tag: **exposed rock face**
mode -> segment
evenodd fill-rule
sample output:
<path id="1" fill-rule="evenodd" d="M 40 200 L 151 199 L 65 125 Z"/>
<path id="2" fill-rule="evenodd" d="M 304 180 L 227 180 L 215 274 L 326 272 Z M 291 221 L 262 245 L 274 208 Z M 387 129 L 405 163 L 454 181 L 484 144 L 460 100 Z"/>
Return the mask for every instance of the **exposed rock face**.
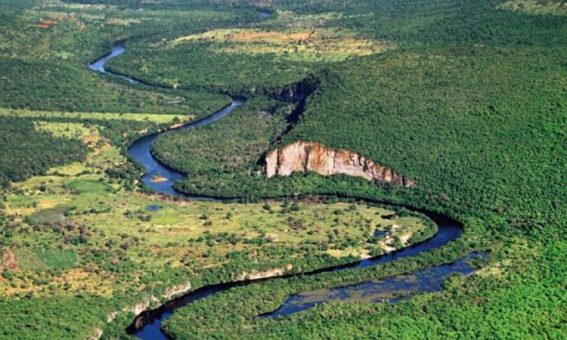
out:
<path id="1" fill-rule="evenodd" d="M 314 92 L 319 85 L 319 80 L 312 75 L 309 75 L 298 83 L 286 86 L 282 88 L 277 89 L 273 90 L 268 90 L 267 94 L 281 101 L 294 102 L 300 101 L 307 97 Z"/>
<path id="2" fill-rule="evenodd" d="M 286 271 L 289 271 L 293 269 L 293 264 L 289 264 L 284 268 L 277 268 L 265 271 L 257 272 L 259 271 L 254 271 L 249 273 L 245 272 L 240 275 L 237 279 L 237 281 L 251 281 L 280 276 L 284 275 Z"/>
<path id="3" fill-rule="evenodd" d="M 364 178 L 370 181 L 381 183 L 390 183 L 410 187 L 415 185 L 415 182 L 398 173 L 371 160 L 347 150 L 329 148 L 319 143 L 298 141 L 294 143 L 273 151 L 265 158 L 265 170 L 268 178 L 275 176 L 288 176 L 295 172 L 302 172 L 304 173 L 312 171 L 326 176 L 340 174 Z"/>
<path id="4" fill-rule="evenodd" d="M 156 298 L 152 296 L 150 299 L 140 303 L 133 306 L 132 311 L 132 312 L 134 315 L 138 315 L 150 307 L 152 301 L 157 301 L 157 299 L 154 299 Z"/>
<path id="5" fill-rule="evenodd" d="M 121 312 L 132 313 L 137 316 L 134 322 L 134 329 L 140 329 L 147 321 L 148 310 L 152 304 L 159 303 L 163 300 L 168 300 L 182 295 L 190 291 L 192 287 L 191 282 L 186 282 L 188 283 L 173 286 L 166 290 L 159 300 L 155 295 L 151 295 L 139 303 L 131 307 L 122 308 Z M 116 311 L 107 315 L 107 323 L 113 322 L 121 311 Z M 100 334 L 97 333 L 97 339 L 103 335 L 101 330 Z"/>
<path id="6" fill-rule="evenodd" d="M 165 291 L 162 297 L 167 300 L 171 300 L 173 298 L 184 294 L 190 291 L 192 286 L 191 287 L 191 283 L 187 282 L 189 283 L 174 286 Z"/>
<path id="7" fill-rule="evenodd" d="M 103 334 L 103 330 L 99 328 L 96 328 L 93 335 L 89 337 L 88 338 L 88 339 L 97 340 L 101 338 Z"/>

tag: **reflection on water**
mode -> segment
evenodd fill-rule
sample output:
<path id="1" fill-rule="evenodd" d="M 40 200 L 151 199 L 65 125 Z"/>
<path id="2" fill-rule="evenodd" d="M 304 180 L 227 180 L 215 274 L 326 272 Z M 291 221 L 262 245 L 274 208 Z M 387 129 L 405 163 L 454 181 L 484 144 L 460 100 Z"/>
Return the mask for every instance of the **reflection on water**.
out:
<path id="1" fill-rule="evenodd" d="M 89 68 L 95 72 L 107 74 L 111 74 L 115 76 L 132 84 L 138 84 L 139 82 L 130 77 L 110 72 L 105 67 L 106 63 L 110 60 L 124 53 L 126 48 L 121 44 L 114 44 L 110 53 L 95 61 L 89 64 Z"/>
<path id="2" fill-rule="evenodd" d="M 262 316 L 267 317 L 274 317 L 292 314 L 325 302 L 340 301 L 394 302 L 417 292 L 441 291 L 443 281 L 452 274 L 469 275 L 476 270 L 466 261 L 483 255 L 473 254 L 454 263 L 422 270 L 407 275 L 388 278 L 376 281 L 370 281 L 351 286 L 305 292 L 288 297 L 280 308 L 274 312 Z M 400 258 L 415 256 L 423 252 L 438 248 L 458 238 L 463 231 L 457 222 L 440 215 L 423 212 L 438 224 L 439 230 L 432 238 L 424 242 L 384 255 L 351 264 L 318 270 L 304 275 L 315 275 L 319 273 L 366 267 L 393 261 Z M 184 179 L 185 175 L 162 164 L 151 155 L 151 145 L 160 134 L 156 133 L 144 137 L 134 142 L 127 153 L 145 168 L 146 173 L 142 178 L 142 183 L 158 193 L 176 196 L 182 195 L 172 188 L 175 181 Z M 167 339 L 160 329 L 161 324 L 170 317 L 175 309 L 190 303 L 236 286 L 249 284 L 253 282 L 234 282 L 225 284 L 207 286 L 190 293 L 161 307 L 161 312 L 155 314 L 147 325 L 132 335 L 142 339 Z M 125 49 L 123 45 L 117 44 L 112 47 L 112 52 L 89 65 L 90 69 L 96 72 L 111 74 L 134 84 L 139 83 L 130 77 L 106 71 L 105 65 L 109 60 L 124 53 Z M 208 117 L 196 122 L 183 125 L 181 129 L 194 128 L 210 124 L 224 117 L 243 104 L 245 99 L 235 99 L 230 105 Z M 149 211 L 156 211 L 161 208 L 157 205 L 150 205 L 145 208 Z M 384 236 L 383 231 L 377 230 L 374 234 L 375 239 Z M 157 174 L 167 180 L 151 181 Z M 260 17 L 270 17 L 270 12 L 259 12 Z M 190 199 L 199 199 L 194 196 L 183 196 Z"/>
<path id="3" fill-rule="evenodd" d="M 470 264 L 470 260 L 486 258 L 486 254 L 473 253 L 453 263 L 438 266 L 416 271 L 410 274 L 396 276 L 379 280 L 373 280 L 353 285 L 327 289 L 320 289 L 301 293 L 287 297 L 279 309 L 273 312 L 262 315 L 260 317 L 271 318 L 289 315 L 306 310 L 323 303 L 334 302 L 397 302 L 416 293 L 432 292 L 441 291 L 445 280 L 452 275 L 471 275 L 477 270 Z"/>

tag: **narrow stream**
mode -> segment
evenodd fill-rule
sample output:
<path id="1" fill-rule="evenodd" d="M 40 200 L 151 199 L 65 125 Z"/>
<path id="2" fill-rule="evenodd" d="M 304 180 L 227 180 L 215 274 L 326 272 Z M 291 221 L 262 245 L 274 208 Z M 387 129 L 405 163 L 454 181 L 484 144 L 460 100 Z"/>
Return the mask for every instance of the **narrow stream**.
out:
<path id="1" fill-rule="evenodd" d="M 185 178 L 185 175 L 159 162 L 151 153 L 151 145 L 161 133 L 154 133 L 136 140 L 131 146 L 128 151 L 130 156 L 145 168 L 145 173 L 142 177 L 143 184 L 153 189 L 155 192 L 175 196 L 182 196 L 188 199 L 198 199 L 198 196 L 193 196 L 185 195 L 175 190 L 173 187 L 174 182 Z M 188 123 L 178 128 L 179 130 L 184 129 L 196 128 L 210 124 L 226 116 L 244 103 L 245 99 L 235 99 L 227 106 L 213 114 L 197 121 Z M 151 180 L 156 176 L 162 177 L 165 180 L 155 181 Z"/>
<path id="2" fill-rule="evenodd" d="M 138 84 L 139 82 L 130 77 L 118 74 L 112 73 L 105 68 L 106 63 L 112 59 L 124 53 L 126 48 L 120 43 L 115 43 L 112 47 L 111 52 L 105 55 L 93 62 L 89 64 L 89 68 L 93 71 L 100 73 L 107 74 L 111 74 L 121 79 L 126 81 L 131 84 Z"/>
<path id="3" fill-rule="evenodd" d="M 173 189 L 173 185 L 176 181 L 184 179 L 185 175 L 159 162 L 151 153 L 151 146 L 160 133 L 153 133 L 137 140 L 129 147 L 128 154 L 145 168 L 145 173 L 141 179 L 143 184 L 158 193 L 166 194 L 174 196 L 182 196 L 188 199 L 198 199 L 198 197 L 185 195 Z M 139 82 L 130 77 L 114 73 L 106 69 L 105 66 L 108 61 L 123 54 L 126 50 L 123 44 L 117 43 L 112 46 L 112 51 L 99 59 L 89 64 L 89 68 L 94 71 L 99 73 L 112 75 L 117 77 L 132 84 L 141 84 Z M 233 100 L 230 104 L 218 111 L 202 119 L 185 124 L 175 129 L 176 130 L 195 128 L 208 125 L 226 116 L 245 103 L 245 98 L 238 98 Z M 168 180 L 151 181 L 156 175 Z"/>
<path id="4" fill-rule="evenodd" d="M 274 312 L 265 314 L 259 317 L 272 317 L 288 315 L 308 309 L 325 302 L 342 300 L 347 301 L 354 300 L 398 302 L 402 297 L 421 292 L 427 292 L 441 290 L 443 281 L 452 274 L 468 275 L 476 270 L 469 263 L 471 255 L 454 263 L 434 267 L 401 276 L 396 276 L 377 281 L 371 281 L 349 286 L 309 292 L 302 292 L 286 298 L 281 307 Z M 139 314 L 128 329 L 129 333 L 141 339 L 167 339 L 160 328 L 163 322 L 172 316 L 175 309 L 196 301 L 237 286 L 249 285 L 261 281 L 275 280 L 293 276 L 289 275 L 284 277 L 266 279 L 244 282 L 232 282 L 202 287 L 179 298 L 172 300 L 153 310 L 149 310 Z M 362 268 L 394 261 L 401 258 L 415 256 L 423 252 L 439 248 L 460 237 L 462 230 L 460 223 L 448 217 L 430 212 L 407 208 L 424 214 L 433 220 L 438 226 L 438 232 L 428 240 L 388 254 L 346 265 L 324 268 L 307 273 L 297 274 L 303 276 L 356 268 Z M 155 133 L 136 140 L 128 151 L 130 156 L 144 167 L 146 172 L 142 179 L 143 183 L 158 193 L 184 197 L 188 199 L 199 199 L 195 196 L 183 195 L 172 188 L 175 181 L 184 179 L 185 175 L 162 164 L 151 153 L 151 145 L 161 133 Z M 114 75 L 131 84 L 139 84 L 136 80 L 127 76 L 113 73 L 105 68 L 107 62 L 125 52 L 125 47 L 118 43 L 112 46 L 112 52 L 89 64 L 89 68 L 96 72 Z M 246 99 L 240 98 L 211 115 L 198 121 L 185 124 L 177 129 L 196 128 L 210 124 L 226 116 L 244 103 Z M 153 176 L 160 176 L 168 180 L 152 181 Z"/>

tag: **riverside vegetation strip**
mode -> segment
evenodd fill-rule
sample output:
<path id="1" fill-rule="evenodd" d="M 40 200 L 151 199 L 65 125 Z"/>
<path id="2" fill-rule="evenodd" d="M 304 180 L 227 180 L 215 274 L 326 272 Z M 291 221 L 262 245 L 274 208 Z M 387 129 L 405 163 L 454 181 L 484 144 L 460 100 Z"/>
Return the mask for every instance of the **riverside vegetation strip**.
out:
<path id="1" fill-rule="evenodd" d="M 315 269 L 325 264 L 350 262 L 354 259 L 393 250 L 423 239 L 436 232 L 431 223 L 418 216 L 398 215 L 392 210 L 351 203 L 332 203 L 272 201 L 252 204 L 228 204 L 205 202 L 175 202 L 124 190 L 119 180 L 109 178 L 104 171 L 125 162 L 119 151 L 100 135 L 96 126 L 87 127 L 80 123 L 37 121 L 37 128 L 55 136 L 76 139 L 85 144 L 89 151 L 82 162 L 53 168 L 44 176 L 34 177 L 13 186 L 5 201 L 4 213 L 10 220 L 10 233 L 2 253 L 3 259 L 9 259 L 10 269 L 4 268 L 0 288 L 2 296 L 20 303 L 14 313 L 25 312 L 28 299 L 44 301 L 46 307 L 59 304 L 64 308 L 75 308 L 70 304 L 76 296 L 84 296 L 83 303 L 95 310 L 87 319 L 101 313 L 112 314 L 129 321 L 133 306 L 145 300 L 150 293 L 156 296 L 178 283 L 189 282 L 196 286 L 202 283 L 237 279 L 246 272 L 250 274 L 267 269 L 283 267 L 290 272 Z M 5 336 L 30 335 L 49 330 L 37 329 L 27 333 L 8 321 L 2 331 Z M 48 334 L 84 334 L 87 329 L 79 327 L 59 333 L 52 329 Z M 62 325 L 72 321 L 55 308 L 49 307 Z M 376 238 L 372 236 L 376 230 L 388 230 L 388 237 Z M 90 319 L 90 327 L 103 324 Z M 42 325 L 40 312 L 35 320 Z M 16 317 L 13 322 L 24 321 Z M 155 205 L 160 209 L 148 209 Z"/>
<path id="2" fill-rule="evenodd" d="M 284 144 L 300 140 L 314 140 L 334 147 L 355 150 L 387 164 L 414 178 L 424 186 L 415 191 L 386 190 L 370 187 L 355 179 L 294 176 L 290 179 L 265 181 L 261 175 L 261 152 L 250 156 L 251 162 L 239 162 L 240 171 L 215 174 L 197 166 L 209 162 L 205 155 L 178 156 L 160 158 L 191 175 L 176 187 L 186 193 L 259 196 L 282 193 L 340 193 L 395 200 L 432 207 L 461 216 L 471 239 L 495 249 L 501 246 L 510 249 L 495 256 L 503 261 L 465 285 L 457 283 L 451 293 L 443 294 L 437 303 L 424 296 L 397 307 L 322 306 L 320 311 L 276 322 L 255 323 L 243 321 L 242 315 L 252 315 L 266 304 L 277 304 L 268 292 L 285 288 L 298 292 L 308 287 L 332 287 L 328 275 L 316 283 L 292 285 L 288 282 L 238 290 L 186 307 L 165 324 L 169 334 L 177 336 L 202 335 L 306 336 L 312 332 L 325 335 L 366 336 L 373 332 L 384 332 L 393 336 L 408 335 L 450 336 L 455 322 L 459 332 L 468 330 L 477 337 L 488 337 L 493 332 L 517 338 L 533 332 L 558 335 L 564 331 L 554 313 L 565 314 L 557 309 L 566 296 L 557 290 L 564 268 L 554 268 L 566 243 L 562 240 L 566 193 L 563 187 L 548 183 L 564 183 L 565 152 L 559 147 L 564 136 L 560 131 L 566 127 L 564 87 L 565 71 L 560 62 L 565 56 L 565 47 L 563 18 L 535 17 L 496 10 L 496 2 L 478 2 L 461 8 L 446 0 L 449 9 L 439 25 L 453 28 L 452 36 L 431 26 L 423 37 L 402 33 L 406 46 L 424 40 L 432 47 L 411 49 L 345 63 L 321 75 L 321 86 L 311 98 L 299 124 L 284 139 Z M 438 3 L 405 8 L 399 22 L 423 22 L 439 14 L 433 9 Z M 190 138 L 192 148 L 209 147 L 198 142 L 201 131 L 193 131 L 193 138 L 182 132 L 164 137 L 155 145 L 158 157 L 160 146 L 174 140 L 182 146 L 184 138 Z M 216 311 L 229 301 L 250 301 L 250 296 L 262 296 L 264 303 L 246 304 L 236 311 L 223 310 L 230 318 L 217 322 Z M 209 128 L 208 133 L 220 134 L 238 132 L 237 117 L 228 117 L 225 121 Z M 531 314 L 535 308 L 543 313 L 535 321 L 522 318 L 519 309 Z M 215 159 L 227 159 L 231 153 L 221 145 L 215 152 Z M 518 40 L 522 29 L 532 32 L 528 47 Z M 466 27 L 455 23 L 467 15 L 477 22 Z M 405 329 L 403 320 L 412 320 L 423 327 Z M 500 31 L 487 33 L 482 25 L 493 23 Z M 378 316 L 389 320 L 377 326 L 373 322 Z M 451 303 L 465 304 L 463 309 L 447 308 Z M 274 137 L 260 137 L 264 143 L 273 141 Z M 520 30 L 513 22 L 525 23 Z M 520 258 L 522 265 L 511 265 Z M 374 2 L 378 7 L 388 2 Z M 501 326 L 491 326 L 495 319 Z M 539 193 L 534 201 L 532 192 Z M 535 306 L 541 297 L 542 305 Z M 431 326 L 441 323 L 440 329 Z"/>
<path id="3" fill-rule="evenodd" d="M 179 178 L 177 174 L 162 166 L 151 159 L 150 148 L 157 135 L 153 134 L 136 140 L 130 147 L 128 153 L 134 160 L 141 163 L 146 170 L 143 183 L 153 188 L 159 193 L 167 193 L 175 196 L 169 187 L 174 179 L 160 175 L 155 171 Z M 420 252 L 419 247 L 423 248 L 421 251 L 435 249 L 457 238 L 461 233 L 460 228 L 439 224 L 441 228 L 434 237 L 428 238 L 415 248 L 410 249 L 406 256 L 414 256 Z M 406 232 L 401 238 L 391 234 L 398 229 L 399 225 L 392 225 L 388 233 L 376 228 L 372 236 L 372 240 L 377 241 L 377 233 L 387 237 L 379 243 L 383 250 L 387 252 L 394 252 L 397 248 L 391 243 L 403 244 L 411 240 L 419 242 L 424 235 L 415 236 Z M 206 118 L 193 123 L 182 125 L 182 129 L 203 127 L 224 117 L 244 103 L 239 100 Z M 243 273 L 237 280 L 227 283 L 227 288 L 233 287 L 233 282 L 240 282 L 244 280 L 254 280 L 275 275 L 283 275 L 286 271 L 291 271 L 294 267 L 291 263 L 283 268 L 278 268 L 262 272 Z M 308 271 L 309 275 L 330 271 L 359 267 L 364 267 L 373 263 L 374 259 L 360 262 L 354 266 L 334 266 Z M 138 316 L 130 328 L 138 329 L 143 326 L 147 317 L 155 314 L 162 319 L 161 314 L 162 307 L 155 310 L 146 311 Z M 134 309 L 134 313 L 137 314 L 149 307 L 152 301 L 158 302 L 159 298 L 152 295 L 147 302 L 139 303 Z M 146 332 L 146 327 L 143 331 L 135 334 L 144 338 L 153 338 L 157 336 L 164 336 L 157 332 Z M 168 291 L 176 291 L 181 293 L 190 288 L 190 283 L 169 289 Z M 120 46 L 113 46 L 117 52 L 116 54 L 113 49 L 112 58 L 120 55 L 125 49 Z M 193 293 L 197 296 L 202 293 L 200 289 L 186 296 L 189 302 Z M 203 292 L 213 288 L 213 294 L 215 285 L 202 286 Z M 151 211 L 156 211 L 161 209 L 151 204 L 147 209 Z M 402 257 L 405 250 L 394 255 L 390 260 L 396 259 L 398 254 Z M 105 73 L 104 65 L 95 69 Z M 122 75 L 116 75 L 121 79 L 129 80 L 129 78 Z M 452 228 L 458 232 L 450 237 Z M 391 219 L 396 215 L 387 215 L 386 219 Z M 376 263 L 383 259 L 387 261 L 387 257 L 380 257 Z M 151 175 L 150 183 L 144 179 Z M 109 59 L 103 56 L 103 64 Z M 167 298 L 171 298 L 171 293 L 166 293 Z M 171 304 L 176 304 L 178 300 L 173 300 Z M 166 183 L 165 188 L 160 184 Z M 185 301 L 185 297 L 178 301 Z M 170 306 L 169 302 L 163 306 Z M 297 206 L 292 210 L 297 211 Z M 351 208 L 357 208 L 351 204 Z M 132 85 L 134 82 L 129 81 Z"/>
<path id="4" fill-rule="evenodd" d="M 284 267 L 261 272 L 244 273 L 235 281 L 203 286 L 178 298 L 171 300 L 155 309 L 147 309 L 149 302 L 136 306 L 134 313 L 138 314 L 133 323 L 126 329 L 129 333 L 144 339 L 166 338 L 162 331 L 162 323 L 168 320 L 174 310 L 204 298 L 220 294 L 235 287 L 271 280 L 277 275 L 280 280 L 301 276 L 310 277 L 329 272 L 340 272 L 388 263 L 406 257 L 416 257 L 421 253 L 437 249 L 457 240 L 462 235 L 462 229 L 459 223 L 445 216 L 438 215 L 427 211 L 422 211 L 426 216 L 430 217 L 439 228 L 435 235 L 404 249 L 397 250 L 390 244 L 397 239 L 389 234 L 400 226 L 392 225 L 390 233 L 376 228 L 371 238 L 376 241 L 381 235 L 387 237 L 380 244 L 389 254 L 372 255 L 367 259 L 346 264 L 325 267 L 293 274 L 284 273 L 294 268 L 291 263 Z M 145 170 L 141 182 L 159 194 L 186 199 L 199 199 L 202 197 L 182 195 L 171 188 L 176 180 L 183 178 L 182 174 L 159 163 L 151 154 L 152 143 L 164 132 L 140 138 L 131 144 L 128 154 L 133 160 L 141 164 Z M 448 277 L 452 272 L 456 274 L 475 273 L 475 268 L 465 263 L 476 256 L 468 256 L 450 265 L 431 268 L 431 270 L 440 270 L 443 274 L 430 283 L 416 287 L 416 291 L 434 291 L 442 289 L 443 277 Z M 210 125 L 227 116 L 247 102 L 241 98 L 234 100 L 231 104 L 201 120 L 181 125 L 172 131 L 190 131 Z M 124 52 L 124 46 L 114 45 L 110 57 L 103 57 L 93 64 L 101 65 L 91 70 L 106 73 L 104 63 Z M 403 285 L 390 288 L 390 292 L 383 292 L 393 297 L 405 294 Z M 370 168 L 378 171 L 383 178 L 396 177 L 390 170 L 382 171 L 375 165 Z M 109 73 L 120 79 L 124 79 L 131 84 L 137 83 L 126 75 Z M 414 240 L 413 236 L 408 233 L 395 242 Z M 189 285 L 181 285 L 171 289 L 178 291 L 186 290 Z M 425 275 L 426 271 L 415 271 L 416 278 Z M 156 205 L 147 207 L 152 211 L 156 211 Z M 383 218 L 390 219 L 396 215 L 390 215 Z M 405 214 L 416 214 L 412 212 L 401 211 Z M 403 183 L 410 183 L 404 179 Z M 464 271 L 459 270 L 462 266 Z"/>
<path id="5" fill-rule="evenodd" d="M 106 49 L 119 35 L 145 36 L 141 41 L 132 42 L 132 55 L 116 61 L 117 70 L 163 75 L 164 83 L 195 84 L 198 97 L 204 88 L 244 91 L 302 79 L 306 74 L 317 71 L 319 90 L 309 99 L 300 121 L 282 143 L 309 139 L 336 148 L 349 149 L 377 160 L 417 180 L 419 187 L 411 191 L 379 187 L 345 177 L 293 176 L 292 178 L 266 181 L 256 164 L 263 152 L 260 147 L 248 153 L 235 174 L 187 170 L 192 175 L 177 187 L 191 193 L 259 196 L 279 193 L 343 193 L 412 204 L 450 214 L 465 223 L 465 234 L 461 241 L 429 254 L 390 265 L 340 275 L 321 275 L 310 279 L 295 279 L 237 289 L 182 309 L 165 326 L 169 334 L 181 337 L 565 337 L 565 202 L 567 201 L 562 170 L 565 168 L 565 17 L 499 8 L 505 1 L 483 0 L 470 3 L 452 0 L 394 1 L 326 1 L 316 5 L 304 1 L 275 2 L 271 11 L 277 15 L 260 23 L 252 7 L 254 1 L 241 1 L 237 9 L 214 1 L 168 2 L 144 4 L 141 1 L 82 1 L 83 3 L 103 3 L 103 6 L 74 5 L 72 2 L 44 2 L 56 13 L 78 11 L 87 29 L 80 30 L 73 20 L 62 20 L 46 29 L 35 27 L 46 8 L 35 7 L 36 1 L 2 1 L 2 75 L 10 79 L 0 93 L 4 107 L 31 107 L 39 110 L 190 113 L 200 116 L 227 101 L 224 97 L 204 110 L 178 107 L 149 96 L 155 90 L 128 87 L 90 74 L 84 65 Z M 363 37 L 397 44 L 398 48 L 379 55 L 333 64 L 332 70 L 325 69 L 325 64 L 280 64 L 270 58 L 229 57 L 218 65 L 189 51 L 165 56 L 147 49 L 147 40 L 172 39 L 222 28 L 236 29 L 235 23 L 250 20 L 248 29 L 268 28 L 280 32 L 294 25 L 349 26 Z M 257 321 L 241 317 L 275 309 L 288 293 L 354 283 L 457 259 L 471 249 L 492 249 L 490 264 L 475 277 L 448 280 L 445 292 L 415 297 L 399 305 L 330 304 L 287 319 Z M 120 310 L 124 304 L 134 305 L 149 294 L 112 299 L 80 293 L 51 297 L 30 295 L 2 302 L 3 314 L 12 315 L 2 326 L 2 335 L 17 337 L 45 335 L 51 337 L 89 336 L 92 324 L 102 326 L 110 310 Z M 1 150 L 17 156 L 26 154 L 34 162 L 45 162 L 43 167 L 34 165 L 29 175 L 43 173 L 51 165 L 83 158 L 85 149 L 66 137 L 51 140 L 50 132 L 44 130 L 39 135 L 57 143 L 48 153 L 25 143 L 36 126 L 27 119 L 10 119 L 9 148 Z M 153 124 L 98 121 L 101 131 L 118 148 L 128 139 L 121 135 L 125 130 L 140 131 Z M 39 267 L 66 268 L 86 255 L 66 252 L 24 252 L 32 262 L 40 255 L 47 263 Z M 2 218 L 2 248 L 34 246 L 24 231 Z M 113 176 L 114 187 L 128 187 L 126 178 L 137 179 L 136 169 L 112 166 L 103 172 Z M 143 278 L 147 285 L 152 282 L 186 283 L 178 271 Z M 124 313 L 106 327 L 105 334 L 121 334 L 131 319 Z M 41 58 L 26 58 L 27 52 L 9 43 L 28 39 Z M 262 146 L 278 140 L 277 129 L 256 132 Z M 5 252 L 2 262 L 13 268 L 17 252 Z M 230 147 L 219 144 L 215 159 L 226 159 Z M 116 266 L 119 274 L 130 270 L 131 260 L 108 266 Z M 92 183 L 73 183 L 74 190 L 96 185 Z M 274 68 L 281 68 L 274 83 L 268 78 Z M 238 70 L 247 69 L 242 79 L 230 78 Z M 155 284 L 153 290 L 157 297 L 166 285 Z M 230 122 L 236 115 L 228 117 L 224 132 L 230 132 Z M 207 79 L 198 75 L 204 68 L 210 73 Z M 48 287 L 51 276 L 37 282 Z M 214 283 L 222 278 L 214 275 L 207 276 Z M 240 67 L 226 73 L 228 64 Z M 187 163 L 179 152 L 176 162 Z M 259 115 L 263 110 L 242 109 Z M 63 58 L 74 50 L 81 54 Z M 76 245 L 83 252 L 89 245 Z M 83 148 L 79 153 L 70 152 L 73 148 Z M 65 92 L 64 100 L 53 100 Z M 198 106 L 201 101 L 184 101 Z M 51 184 L 38 187 L 39 193 Z"/>

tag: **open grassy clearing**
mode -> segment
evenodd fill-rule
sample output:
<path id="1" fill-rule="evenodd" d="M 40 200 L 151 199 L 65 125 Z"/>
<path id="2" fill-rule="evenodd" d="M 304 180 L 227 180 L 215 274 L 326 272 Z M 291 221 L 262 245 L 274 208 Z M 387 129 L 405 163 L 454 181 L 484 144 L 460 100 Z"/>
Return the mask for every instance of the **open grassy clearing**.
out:
<path id="1" fill-rule="evenodd" d="M 0 295 L 13 300 L 12 310 L 25 311 L 30 300 L 46 306 L 54 304 L 71 308 L 84 304 L 95 315 L 112 315 L 112 311 L 121 311 L 122 322 L 129 320 L 130 306 L 181 282 L 193 283 L 240 279 L 274 268 L 281 268 L 285 271 L 300 271 L 378 254 L 416 242 L 432 234 L 435 230 L 429 221 L 420 217 L 396 212 L 386 208 L 349 203 L 298 202 L 272 201 L 244 204 L 237 203 L 187 202 L 165 201 L 157 197 L 125 190 L 117 180 L 108 177 L 104 171 L 126 162 L 122 154 L 100 134 L 97 126 L 91 124 L 37 121 L 36 129 L 56 136 L 76 139 L 87 145 L 89 151 L 84 162 L 52 168 L 45 176 L 38 176 L 14 184 L 4 203 L 3 214 L 8 217 L 0 254 Z M 63 324 L 72 323 L 75 317 L 50 306 L 50 315 L 57 315 L 57 322 Z M 66 332 L 83 335 L 92 331 L 94 325 L 106 320 L 101 318 Z M 52 324 L 41 318 L 33 322 L 35 332 L 47 332 Z M 9 334 L 16 329 L 8 322 L 2 334 Z"/>
<path id="2" fill-rule="evenodd" d="M 393 40 L 361 34 L 352 29 L 336 25 L 336 22 L 351 16 L 335 11 L 326 11 L 315 14 L 308 14 L 279 9 L 274 11 L 273 16 L 265 20 L 245 22 L 240 22 L 236 25 L 215 25 L 199 31 L 191 27 L 162 35 L 158 39 L 154 37 L 143 38 L 128 42 L 128 62 L 123 59 L 112 60 L 109 64 L 113 69 L 130 74 L 142 79 L 151 79 L 161 83 L 188 89 L 214 89 L 236 94 L 247 92 L 255 93 L 299 81 L 310 73 L 326 64 L 340 62 L 348 59 L 380 53 L 398 47 Z"/>
<path id="3" fill-rule="evenodd" d="M 560 15 L 567 15 L 567 2 L 563 0 L 510 0 L 498 5 L 498 9 L 504 9 L 525 12 L 525 13 L 536 14 L 545 15 L 543 14 Z"/>
<path id="4" fill-rule="evenodd" d="M 79 120 L 83 119 L 96 120 L 129 120 L 142 122 L 163 123 L 176 123 L 190 121 L 196 117 L 193 115 L 157 114 L 147 113 L 114 113 L 84 112 L 71 112 L 49 111 L 44 111 L 24 110 L 0 108 L 0 116 L 27 118 L 42 119 L 60 118 L 67 119 L 75 119 Z"/>
<path id="5" fill-rule="evenodd" d="M 339 12 L 325 12 L 314 14 L 303 14 L 288 10 L 280 9 L 275 11 L 274 15 L 266 23 L 262 23 L 262 26 L 269 26 L 267 27 L 276 26 L 290 28 L 309 28 L 322 27 L 329 22 L 339 19 L 344 18 L 346 14 Z"/>
<path id="6" fill-rule="evenodd" d="M 156 271 L 165 265 L 171 268 L 197 270 L 201 268 L 210 268 L 242 256 L 253 263 L 291 261 L 302 256 L 301 245 L 321 245 L 319 255 L 366 257 L 409 245 L 412 236 L 417 234 L 419 238 L 432 232 L 430 225 L 413 216 L 397 216 L 392 211 L 380 208 L 343 203 L 332 204 L 271 202 L 252 204 L 224 204 L 205 202 L 166 202 L 144 195 L 121 191 L 117 186 L 104 182 L 104 178 L 96 173 L 73 177 L 47 176 L 34 178 L 14 187 L 14 194 L 7 196 L 5 212 L 20 226 L 12 240 L 16 263 L 26 262 L 30 251 L 38 248 L 56 252 L 58 248 L 67 253 L 80 253 L 82 248 L 108 249 L 119 258 L 121 253 L 108 244 L 120 246 L 127 253 L 121 255 L 141 264 L 144 271 Z M 18 265 L 21 278 L 4 282 L 2 293 L 10 295 L 31 292 L 47 292 L 41 284 L 24 278 L 33 276 L 26 264 Z M 69 271 L 83 270 L 88 266 L 104 266 L 83 259 L 55 277 L 66 277 Z M 66 286 L 50 282 L 50 292 L 64 293 Z M 260 247 L 284 250 L 284 254 L 264 254 Z M 78 291 L 98 293 L 75 282 Z M 387 232 L 387 236 L 373 237 L 375 231 Z M 106 280 L 112 270 L 101 274 Z M 69 278 L 60 282 L 70 283 Z M 140 271 L 134 275 L 144 275 Z M 27 225 L 33 226 L 31 231 Z"/>
<path id="7" fill-rule="evenodd" d="M 212 46 L 211 50 L 216 53 L 228 53 L 240 55 L 245 54 L 253 55 L 266 54 L 273 54 L 280 58 L 297 61 L 316 62 L 342 61 L 355 56 L 364 56 L 379 53 L 389 49 L 395 48 L 395 44 L 388 42 L 381 42 L 368 39 L 358 38 L 355 33 L 340 28 L 315 28 L 307 30 L 299 29 L 283 31 L 273 30 L 243 29 L 219 29 L 199 34 L 185 36 L 177 38 L 169 43 L 169 48 L 174 48 L 180 45 L 195 42 L 213 42 L 217 44 Z"/>

